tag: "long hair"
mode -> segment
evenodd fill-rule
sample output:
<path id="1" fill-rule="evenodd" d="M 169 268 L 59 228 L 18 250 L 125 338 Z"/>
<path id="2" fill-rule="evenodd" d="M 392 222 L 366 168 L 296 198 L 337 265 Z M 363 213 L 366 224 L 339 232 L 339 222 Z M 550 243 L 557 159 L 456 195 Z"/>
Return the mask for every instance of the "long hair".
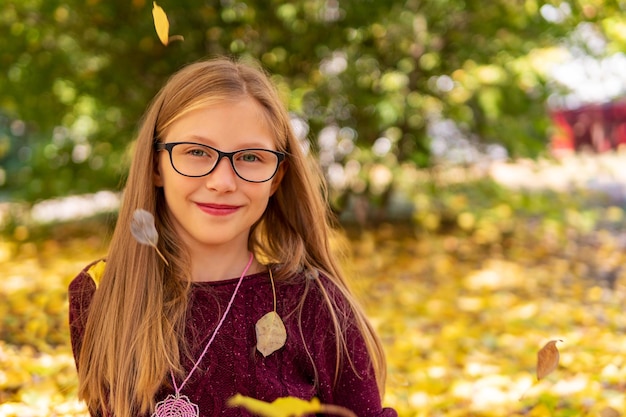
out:
<path id="1" fill-rule="evenodd" d="M 284 280 L 304 270 L 318 270 L 328 277 L 347 300 L 368 348 L 382 396 L 385 377 L 385 361 L 381 345 L 361 308 L 351 293 L 330 246 L 332 224 L 323 177 L 310 156 L 305 155 L 291 127 L 289 116 L 275 88 L 259 65 L 220 58 L 191 64 L 174 74 L 155 97 L 143 118 L 138 134 L 118 220 L 111 240 L 105 272 L 93 299 L 78 359 L 79 395 L 93 412 L 111 412 L 117 417 L 128 417 L 149 412 L 153 409 L 155 393 L 167 380 L 170 370 L 182 375 L 181 356 L 186 353 L 182 338 L 188 305 L 190 261 L 167 213 L 163 192 L 152 182 L 157 163 L 152 143 L 179 117 L 200 106 L 252 97 L 262 106 L 273 130 L 277 150 L 287 153 L 286 172 L 260 220 L 252 228 L 249 239 L 249 249 L 272 262 L 275 280 Z M 140 208 L 153 212 L 160 236 L 159 249 L 170 262 L 166 267 L 154 250 L 135 241 L 129 231 L 133 212 Z M 343 315 L 334 303 L 332 296 L 318 280 L 307 280 L 307 287 L 317 285 L 329 306 L 335 330 L 337 354 L 336 374 L 342 361 L 350 360 L 341 328 Z"/>

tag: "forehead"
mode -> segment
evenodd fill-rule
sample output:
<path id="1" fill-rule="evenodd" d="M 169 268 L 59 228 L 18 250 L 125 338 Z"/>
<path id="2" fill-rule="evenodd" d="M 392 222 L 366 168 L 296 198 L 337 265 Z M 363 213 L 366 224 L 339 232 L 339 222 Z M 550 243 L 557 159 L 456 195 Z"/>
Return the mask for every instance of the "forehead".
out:
<path id="1" fill-rule="evenodd" d="M 254 99 L 250 97 L 244 97 L 238 100 L 208 100 L 199 101 L 187 107 L 181 111 L 172 119 L 163 136 L 166 141 L 195 141 L 219 147 L 246 146 L 274 146 L 276 142 L 275 134 L 268 111 Z"/>

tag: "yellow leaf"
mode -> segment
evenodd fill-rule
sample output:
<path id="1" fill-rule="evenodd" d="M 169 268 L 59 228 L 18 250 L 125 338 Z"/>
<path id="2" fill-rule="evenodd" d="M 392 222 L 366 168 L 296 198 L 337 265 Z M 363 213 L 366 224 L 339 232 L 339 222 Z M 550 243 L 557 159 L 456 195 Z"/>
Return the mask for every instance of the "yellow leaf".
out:
<path id="1" fill-rule="evenodd" d="M 562 340 L 552 340 L 547 343 L 543 348 L 538 351 L 537 358 L 537 379 L 539 380 L 543 378 L 552 372 L 558 367 L 560 355 L 558 350 L 556 347 L 556 342 L 562 342 Z"/>
<path id="2" fill-rule="evenodd" d="M 163 45 L 167 46 L 169 41 L 169 22 L 166 14 L 162 8 L 158 6 L 156 2 L 153 2 L 153 9 L 152 11 L 155 28 L 158 36 L 160 40 Z"/>
<path id="3" fill-rule="evenodd" d="M 232 407 L 239 406 L 243 407 L 253 413 L 263 417 L 295 417 L 307 414 L 322 412 L 322 407 L 317 397 L 309 401 L 291 397 L 279 398 L 270 403 L 237 394 L 229 399 L 228 405 Z"/>
<path id="4" fill-rule="evenodd" d="M 105 270 L 106 262 L 103 260 L 101 260 L 91 266 L 87 271 L 90 276 L 94 282 L 96 286 L 96 288 L 98 287 Z"/>
<path id="5" fill-rule="evenodd" d="M 258 320 L 255 326 L 257 341 L 257 350 L 266 357 L 284 346 L 286 339 L 286 331 L 283 323 L 279 315 L 275 311 L 271 311 Z"/>

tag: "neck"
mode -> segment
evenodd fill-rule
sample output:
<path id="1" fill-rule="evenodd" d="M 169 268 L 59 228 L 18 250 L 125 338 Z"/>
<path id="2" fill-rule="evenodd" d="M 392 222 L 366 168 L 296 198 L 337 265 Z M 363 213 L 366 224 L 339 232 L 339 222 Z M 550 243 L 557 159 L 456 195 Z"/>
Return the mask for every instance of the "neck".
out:
<path id="1" fill-rule="evenodd" d="M 220 281 L 240 277 L 249 260 L 250 253 L 246 250 L 233 250 L 230 248 L 221 249 L 217 248 L 209 250 L 197 250 L 191 252 L 191 278 L 193 282 Z M 253 259 L 252 263 L 246 275 L 249 275 L 263 271 L 266 268 L 255 259 Z"/>

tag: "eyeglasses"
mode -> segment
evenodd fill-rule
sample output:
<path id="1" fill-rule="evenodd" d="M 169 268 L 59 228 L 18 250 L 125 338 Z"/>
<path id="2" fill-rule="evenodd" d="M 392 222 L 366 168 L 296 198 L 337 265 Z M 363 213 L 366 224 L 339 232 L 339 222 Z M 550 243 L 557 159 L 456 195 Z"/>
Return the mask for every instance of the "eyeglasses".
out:
<path id="1" fill-rule="evenodd" d="M 223 152 L 207 145 L 190 142 L 176 142 L 162 143 L 154 143 L 155 151 L 168 150 L 171 164 L 175 171 L 184 176 L 191 177 L 203 177 L 212 173 L 224 156 L 229 160 L 234 171 L 239 178 L 252 183 L 260 183 L 268 181 L 274 177 L 280 164 L 285 158 L 285 154 L 277 151 L 256 148 L 244 149 L 232 152 Z"/>

